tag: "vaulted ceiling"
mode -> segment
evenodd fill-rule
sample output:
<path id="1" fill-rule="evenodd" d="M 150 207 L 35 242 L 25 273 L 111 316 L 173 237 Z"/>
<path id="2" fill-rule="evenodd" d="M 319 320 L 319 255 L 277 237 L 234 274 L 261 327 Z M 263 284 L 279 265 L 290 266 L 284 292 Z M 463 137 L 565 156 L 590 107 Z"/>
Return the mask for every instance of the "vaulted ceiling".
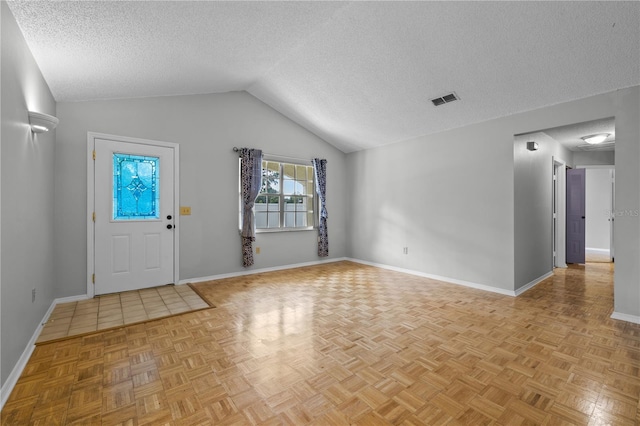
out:
<path id="1" fill-rule="evenodd" d="M 343 151 L 350 152 L 391 143 L 499 117 L 640 84 L 640 2 L 453 2 L 331 2 L 95 1 L 41 1 L 19 0 L 8 3 L 57 102 L 223 92 L 245 90 Z M 454 91 L 461 100 L 435 107 L 429 100 Z"/>

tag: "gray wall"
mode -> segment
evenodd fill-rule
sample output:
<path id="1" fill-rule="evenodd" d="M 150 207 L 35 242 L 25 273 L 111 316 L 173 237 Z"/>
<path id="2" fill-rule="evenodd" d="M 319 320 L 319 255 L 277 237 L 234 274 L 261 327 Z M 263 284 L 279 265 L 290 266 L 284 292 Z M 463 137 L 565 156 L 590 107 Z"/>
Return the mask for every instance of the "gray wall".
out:
<path id="1" fill-rule="evenodd" d="M 611 234 L 610 229 L 611 224 L 610 220 L 610 213 L 612 210 L 612 169 L 592 168 L 586 168 L 585 202 L 586 224 L 585 247 L 594 249 L 609 250 L 611 243 L 610 238 Z"/>
<path id="2" fill-rule="evenodd" d="M 35 135 L 29 129 L 28 110 L 56 115 L 56 104 L 36 64 L 6 3 L 1 1 L 1 61 L 2 65 L 1 86 L 1 207 L 1 308 L 3 320 L 1 326 L 1 381 L 3 385 L 54 298 L 53 230 L 54 166 L 55 132 Z M 32 303 L 32 289 L 37 289 L 36 302 Z"/>
<path id="3" fill-rule="evenodd" d="M 612 151 L 578 151 L 573 153 L 573 162 L 575 166 L 588 165 L 614 165 L 615 159 L 615 153 L 612 149 Z"/>
<path id="4" fill-rule="evenodd" d="M 515 272 L 514 285 L 516 290 L 528 284 L 553 270 L 553 225 L 552 221 L 553 175 L 553 159 L 561 160 L 568 164 L 572 163 L 572 153 L 543 132 L 539 132 L 515 137 L 513 149 L 514 161 L 514 238 Z M 538 151 L 530 151 L 525 147 L 528 141 L 538 142 L 539 147 Z"/>
<path id="5" fill-rule="evenodd" d="M 244 91 L 222 94 L 179 96 L 88 102 L 62 102 L 58 104 L 59 125 L 57 135 L 55 189 L 56 253 L 58 296 L 68 296 L 86 293 L 86 159 L 88 131 L 171 142 L 180 143 L 180 205 L 192 206 L 192 216 L 180 216 L 180 280 L 243 271 L 238 223 L 238 155 L 232 151 L 233 146 L 261 148 L 265 152 L 310 160 L 314 157 L 326 158 L 328 174 L 327 190 L 329 217 L 330 258 L 346 256 L 346 220 L 345 155 Z M 261 254 L 255 256 L 255 264 L 251 269 L 267 268 L 320 260 L 317 255 L 317 231 L 290 232 L 258 234 L 254 246 L 261 247 Z"/>
<path id="6" fill-rule="evenodd" d="M 614 308 L 616 312 L 640 318 L 640 156 L 640 90 L 638 86 L 627 90 L 620 90 L 604 96 L 608 108 L 614 112 L 616 133 L 615 170 L 615 211 L 616 215 L 614 231 L 615 271 Z"/>
<path id="7" fill-rule="evenodd" d="M 349 191 L 351 195 L 349 233 L 350 255 L 355 258 L 510 291 L 513 289 L 513 132 L 505 132 L 492 121 L 469 126 L 379 148 L 348 154 Z M 403 254 L 403 247 L 409 247 L 408 255 Z"/>
<path id="8" fill-rule="evenodd" d="M 514 164 L 514 136 L 559 126 L 616 116 L 616 210 L 631 212 L 616 222 L 615 236 L 616 242 L 615 309 L 624 314 L 640 316 L 640 235 L 639 218 L 631 214 L 640 208 L 640 128 L 638 124 L 640 92 L 638 86 L 497 119 L 376 149 L 348 154 L 347 161 L 351 199 L 349 211 L 349 253 L 353 257 L 514 291 L 526 282 L 515 282 L 516 272 L 523 277 L 528 269 L 527 258 L 520 256 L 515 260 L 514 248 L 530 238 L 535 238 L 533 230 L 515 235 Z M 409 255 L 402 255 L 402 246 L 409 246 Z"/>

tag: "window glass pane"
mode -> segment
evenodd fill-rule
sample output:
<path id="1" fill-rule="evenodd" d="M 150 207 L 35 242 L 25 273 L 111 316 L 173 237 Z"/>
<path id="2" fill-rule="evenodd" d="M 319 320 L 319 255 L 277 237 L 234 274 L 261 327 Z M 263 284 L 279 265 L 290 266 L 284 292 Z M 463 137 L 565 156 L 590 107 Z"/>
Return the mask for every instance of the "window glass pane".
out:
<path id="1" fill-rule="evenodd" d="M 290 228 L 296 227 L 295 226 L 295 213 L 293 212 L 285 212 L 285 216 L 284 214 L 285 220 L 285 227 Z"/>
<path id="2" fill-rule="evenodd" d="M 256 228 L 267 228 L 267 213 L 265 212 L 256 212 L 255 217 Z"/>
<path id="3" fill-rule="evenodd" d="M 295 211 L 296 209 L 296 197 L 288 196 L 284 196 L 284 201 L 285 211 Z"/>
<path id="4" fill-rule="evenodd" d="M 280 189 L 279 187 L 280 183 L 280 170 L 279 163 L 271 162 L 263 162 L 263 171 L 261 193 L 279 193 Z"/>
<path id="5" fill-rule="evenodd" d="M 268 210 L 271 211 L 278 211 L 280 210 L 279 205 L 279 196 L 275 195 L 273 196 L 269 196 L 268 199 Z"/>
<path id="6" fill-rule="evenodd" d="M 267 212 L 268 218 L 268 228 L 279 228 L 280 226 L 279 220 L 281 215 L 277 212 L 274 213 L 270 212 L 268 214 Z"/>
<path id="7" fill-rule="evenodd" d="M 159 219 L 159 194 L 159 157 L 152 157 L 113 153 L 113 219 L 120 220 Z"/>
<path id="8" fill-rule="evenodd" d="M 286 162 L 283 166 L 284 178 L 287 179 L 295 179 L 295 166 L 291 164 L 286 164 Z"/>
<path id="9" fill-rule="evenodd" d="M 287 179 L 286 178 L 283 182 L 283 194 L 294 194 L 295 192 L 295 181 Z"/>
<path id="10" fill-rule="evenodd" d="M 315 186 L 313 182 L 314 181 L 309 181 L 308 183 L 307 181 L 306 188 L 307 192 L 306 193 L 307 195 L 311 195 L 315 194 Z"/>
<path id="11" fill-rule="evenodd" d="M 296 205 L 296 211 L 301 211 L 306 212 L 307 208 L 307 197 L 299 197 L 298 201 Z"/>
<path id="12" fill-rule="evenodd" d="M 295 184 L 295 194 L 298 195 L 305 195 L 305 181 L 296 181 Z"/>
<path id="13" fill-rule="evenodd" d="M 302 213 L 298 212 L 300 213 L 296 213 L 296 226 L 299 227 L 305 227 L 307 226 L 306 221 L 306 213 Z"/>
<path id="14" fill-rule="evenodd" d="M 268 166 L 267 167 L 268 171 L 274 173 L 278 173 L 279 175 L 280 169 L 280 164 L 277 162 L 268 162 Z"/>
<path id="15" fill-rule="evenodd" d="M 296 165 L 296 179 L 299 180 L 307 180 L 307 167 L 302 165 L 298 165 L 297 167 Z"/>

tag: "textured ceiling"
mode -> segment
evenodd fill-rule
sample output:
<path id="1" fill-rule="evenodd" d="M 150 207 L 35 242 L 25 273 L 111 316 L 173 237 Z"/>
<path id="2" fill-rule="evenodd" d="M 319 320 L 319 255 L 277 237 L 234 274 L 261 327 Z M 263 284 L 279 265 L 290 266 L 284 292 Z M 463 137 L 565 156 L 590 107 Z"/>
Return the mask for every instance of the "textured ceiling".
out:
<path id="1" fill-rule="evenodd" d="M 57 101 L 66 101 L 221 92 L 245 90 L 345 152 L 387 144 L 464 125 L 640 84 L 640 2 L 285 2 L 97 1 L 47 2 L 20 0 L 8 2 Z M 435 108 L 428 99 L 454 91 L 462 100 Z"/>
<path id="2" fill-rule="evenodd" d="M 609 118 L 574 124 L 543 130 L 543 132 L 569 149 L 573 151 L 612 151 L 615 147 L 615 118 L 611 117 Z M 601 133 L 607 133 L 611 135 L 600 144 L 594 145 L 590 145 L 580 138 L 582 137 Z"/>

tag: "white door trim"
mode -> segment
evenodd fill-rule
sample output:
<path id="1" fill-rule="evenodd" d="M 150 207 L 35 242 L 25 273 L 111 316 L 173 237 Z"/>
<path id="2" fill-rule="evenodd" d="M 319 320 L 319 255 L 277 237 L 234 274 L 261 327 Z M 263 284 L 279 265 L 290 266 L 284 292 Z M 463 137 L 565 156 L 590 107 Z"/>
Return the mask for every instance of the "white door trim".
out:
<path id="1" fill-rule="evenodd" d="M 95 294 L 94 289 L 93 276 L 95 269 L 95 231 L 93 219 L 93 213 L 95 210 L 95 163 L 93 157 L 96 139 L 105 139 L 128 143 L 164 147 L 173 149 L 174 153 L 174 204 L 173 208 L 174 214 L 174 282 L 177 286 L 179 282 L 179 230 L 180 232 L 179 220 L 179 145 L 176 143 L 151 140 L 92 132 L 88 132 L 87 142 L 87 297 L 94 297 Z"/>
<path id="2" fill-rule="evenodd" d="M 579 165 L 574 168 L 595 169 L 604 169 L 609 170 L 610 174 L 611 186 L 611 196 L 609 214 L 610 245 L 609 252 L 609 261 L 613 262 L 615 257 L 614 242 L 615 213 L 615 165 Z"/>
<path id="3" fill-rule="evenodd" d="M 566 162 L 561 159 L 553 157 L 553 172 L 556 176 L 555 206 L 556 204 L 556 224 L 554 237 L 556 252 L 553 267 L 567 268 L 566 259 L 566 171 Z M 552 257 L 553 255 L 553 246 L 552 248 Z"/>

